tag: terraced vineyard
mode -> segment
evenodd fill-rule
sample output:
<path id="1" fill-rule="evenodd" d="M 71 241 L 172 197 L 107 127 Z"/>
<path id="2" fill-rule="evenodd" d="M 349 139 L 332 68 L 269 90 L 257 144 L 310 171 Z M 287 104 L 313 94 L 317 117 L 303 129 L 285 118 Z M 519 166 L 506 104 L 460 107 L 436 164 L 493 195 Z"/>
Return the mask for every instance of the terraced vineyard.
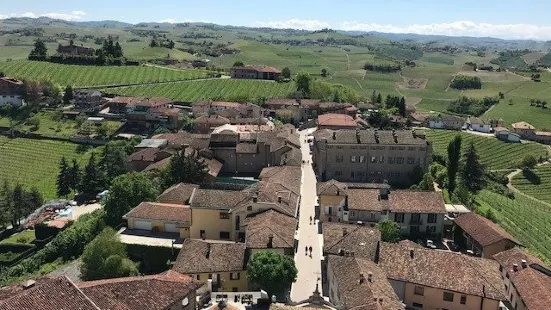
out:
<path id="1" fill-rule="evenodd" d="M 180 101 L 191 102 L 203 99 L 233 100 L 237 101 L 246 100 L 262 97 L 270 98 L 277 97 L 286 97 L 293 93 L 295 87 L 295 83 L 277 83 L 268 81 L 254 80 L 215 79 L 211 80 L 200 80 L 174 83 L 155 85 L 149 85 L 114 88 L 105 91 L 121 95 L 136 96 L 160 96 L 169 98 Z"/>
<path id="2" fill-rule="evenodd" d="M 37 80 L 50 80 L 55 83 L 61 85 L 86 86 L 120 85 L 138 83 L 158 82 L 187 80 L 208 77 L 208 71 L 191 69 L 187 70 L 175 70 L 156 67 L 136 66 L 88 66 L 56 64 L 47 62 L 25 61 L 12 61 L 10 62 L 0 62 L 0 71 L 8 76 L 20 79 Z"/>
<path id="3" fill-rule="evenodd" d="M 531 172 L 528 171 L 524 172 L 524 171 L 515 176 L 512 181 L 513 186 L 524 193 L 531 196 L 551 204 L 551 165 L 542 165 L 544 166 L 537 167 L 531 170 Z"/>
<path id="4" fill-rule="evenodd" d="M 9 139 L 0 135 L 0 182 L 7 180 L 13 185 L 16 183 L 20 183 L 26 187 L 30 187 L 35 186 L 41 191 L 46 199 L 53 199 L 56 195 L 56 182 L 59 161 L 63 155 L 69 160 L 75 158 L 80 161 L 82 168 L 89 157 L 89 152 L 83 153 L 78 153 L 78 145 L 72 143 L 49 140 L 15 139 Z"/>
<path id="5" fill-rule="evenodd" d="M 508 143 L 503 142 L 493 137 L 486 137 L 460 132 L 441 130 L 427 130 L 427 139 L 433 143 L 434 153 L 440 154 L 446 157 L 447 147 L 448 143 L 458 134 L 462 136 L 462 148 L 465 152 L 468 145 L 473 142 L 483 164 L 490 170 L 495 170 L 513 168 L 517 166 L 524 156 L 530 154 L 539 158 L 540 156 L 544 158 L 548 156 L 547 148 L 543 145 L 535 143 L 524 143 L 520 144 Z"/>
<path id="6" fill-rule="evenodd" d="M 508 232 L 518 239 L 524 246 L 550 263 L 551 259 L 551 207 L 522 196 L 517 194 L 513 200 L 504 196 L 485 190 L 477 195 L 476 199 L 483 208 L 491 208 L 497 216 L 500 225 Z"/>

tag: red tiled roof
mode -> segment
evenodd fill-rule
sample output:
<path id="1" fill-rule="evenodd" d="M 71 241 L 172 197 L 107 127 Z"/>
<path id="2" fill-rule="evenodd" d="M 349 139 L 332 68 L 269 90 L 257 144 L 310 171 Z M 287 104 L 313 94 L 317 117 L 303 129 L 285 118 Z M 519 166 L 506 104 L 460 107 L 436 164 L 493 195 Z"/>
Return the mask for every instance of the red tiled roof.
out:
<path id="1" fill-rule="evenodd" d="M 93 302 L 67 278 L 63 277 L 46 278 L 39 279 L 31 288 L 24 289 L 19 285 L 12 288 L 13 295 L 6 299 L 0 301 L 0 309 L 3 310 L 91 310 L 100 310 L 100 308 Z"/>
<path id="2" fill-rule="evenodd" d="M 514 123 L 510 126 L 515 129 L 530 129 L 532 130 L 536 128 L 530 124 L 526 122 L 523 121 L 521 122 Z"/>
<path id="3" fill-rule="evenodd" d="M 171 203 L 186 204 L 190 199 L 194 189 L 199 188 L 199 186 L 194 184 L 183 183 L 179 183 L 171 187 L 166 190 L 158 197 L 158 201 L 165 203 Z"/>
<path id="4" fill-rule="evenodd" d="M 456 225 L 457 225 L 467 234 L 482 246 L 487 246 L 505 239 L 510 240 L 515 243 L 520 244 L 516 239 L 499 226 L 488 219 L 473 212 L 469 212 L 459 216 L 454 220 Z"/>
<path id="5" fill-rule="evenodd" d="M 261 72 L 282 73 L 281 72 L 279 69 L 273 67 L 263 66 L 255 66 L 247 65 L 249 66 L 235 67 L 231 68 L 233 69 L 252 70 L 254 71 Z"/>
<path id="6" fill-rule="evenodd" d="M 444 200 L 442 194 L 439 192 L 404 190 L 391 191 L 387 199 L 379 199 L 379 189 L 349 189 L 347 190 L 348 196 L 349 209 L 359 210 L 376 211 L 389 210 L 393 212 L 406 213 L 446 213 Z"/>
<path id="7" fill-rule="evenodd" d="M 210 243 L 205 241 L 193 239 L 185 239 L 183 243 L 182 248 L 174 264 L 173 270 L 186 274 L 205 273 L 222 272 L 241 271 L 245 269 L 245 244 L 241 243 Z"/>
<path id="8" fill-rule="evenodd" d="M 294 238 L 297 220 L 293 217 L 283 214 L 273 210 L 270 210 L 257 214 L 250 218 L 249 217 L 246 233 L 246 240 L 247 248 L 268 248 L 269 237 L 272 236 L 272 248 L 293 248 L 294 244 Z"/>
<path id="9" fill-rule="evenodd" d="M 349 127 L 353 127 L 353 128 L 357 127 L 357 123 L 355 121 L 351 116 L 343 114 L 336 114 L 329 113 L 329 114 L 318 115 L 318 125 L 321 126 L 332 126 Z"/>
<path id="10" fill-rule="evenodd" d="M 132 277 L 83 282 L 76 284 L 80 289 L 103 310 L 140 310 L 144 309 L 153 310 L 161 310 L 168 309 L 182 300 L 205 284 L 195 280 L 189 276 L 181 274 L 174 271 L 170 270 L 157 275 Z"/>
<path id="11" fill-rule="evenodd" d="M 125 215 L 124 218 L 134 218 L 154 220 L 171 221 L 181 223 L 189 224 L 191 221 L 191 208 L 187 205 L 171 204 L 151 202 L 142 202 L 140 204 Z"/>
<path id="12" fill-rule="evenodd" d="M 518 248 L 514 248 L 494 255 L 494 259 L 503 267 L 525 305 L 527 310 L 533 310 L 546 309 L 551 303 L 551 277 L 539 271 L 532 268 L 530 264 L 538 264 L 543 267 L 549 269 L 541 260 L 530 255 Z M 523 269 L 522 260 L 526 260 L 527 266 Z M 518 268 L 516 272 L 513 268 L 515 263 Z"/>

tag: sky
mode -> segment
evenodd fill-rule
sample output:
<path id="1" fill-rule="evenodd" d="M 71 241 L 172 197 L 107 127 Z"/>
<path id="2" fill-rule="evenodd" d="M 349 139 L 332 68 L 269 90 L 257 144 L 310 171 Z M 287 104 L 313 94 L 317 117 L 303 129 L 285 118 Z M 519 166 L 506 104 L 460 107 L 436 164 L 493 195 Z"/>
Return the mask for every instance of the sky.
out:
<path id="1" fill-rule="evenodd" d="M 310 30 L 329 28 L 341 30 L 375 31 L 399 33 L 433 34 L 459 36 L 487 36 L 508 39 L 528 39 L 551 40 L 551 20 L 548 16 L 551 11 L 551 1 L 547 0 L 463 0 L 459 1 L 425 0 L 343 0 L 339 1 L 321 0 L 213 0 L 203 1 L 169 0 L 146 1 L 140 0 L 98 0 L 90 1 L 56 0 L 52 1 L 36 0 L 11 1 L 1 0 L 0 11 L 0 18 L 25 16 L 30 17 L 46 16 L 74 21 L 118 20 L 131 23 L 148 22 L 209 22 L 226 25 L 303 29 Z"/>

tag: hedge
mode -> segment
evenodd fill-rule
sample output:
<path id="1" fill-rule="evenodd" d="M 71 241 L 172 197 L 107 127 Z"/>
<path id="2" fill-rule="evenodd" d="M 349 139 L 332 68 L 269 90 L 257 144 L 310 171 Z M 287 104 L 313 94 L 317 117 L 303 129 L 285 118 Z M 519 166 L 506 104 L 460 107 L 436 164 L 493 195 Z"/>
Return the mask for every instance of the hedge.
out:
<path id="1" fill-rule="evenodd" d="M 151 246 L 136 244 L 126 244 L 127 250 L 129 258 L 136 262 L 140 262 L 140 272 L 146 274 L 153 274 L 162 272 L 167 270 L 171 267 L 167 265 L 167 261 L 175 261 L 180 249 L 160 246 Z M 172 254 L 174 250 L 174 255 Z"/>
<path id="2" fill-rule="evenodd" d="M 57 235 L 60 231 L 61 230 L 55 227 L 51 227 L 46 224 L 42 223 L 40 223 L 35 225 L 35 238 L 38 240 L 44 240 Z"/>
<path id="3" fill-rule="evenodd" d="M 4 244 L 0 244 L 0 266 L 9 266 L 15 263 L 19 260 L 33 252 L 37 250 L 34 244 L 30 244 L 2 243 Z"/>

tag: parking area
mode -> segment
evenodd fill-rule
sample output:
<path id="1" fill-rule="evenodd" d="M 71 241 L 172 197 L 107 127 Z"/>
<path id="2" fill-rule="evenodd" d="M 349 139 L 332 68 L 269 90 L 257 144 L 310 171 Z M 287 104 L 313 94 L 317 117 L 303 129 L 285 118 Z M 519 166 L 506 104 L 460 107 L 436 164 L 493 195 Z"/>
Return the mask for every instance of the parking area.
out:
<path id="1" fill-rule="evenodd" d="M 78 206 L 72 206 L 72 219 L 76 221 L 81 216 L 102 208 L 102 205 L 99 203 L 94 203 L 90 204 L 86 204 Z"/>

